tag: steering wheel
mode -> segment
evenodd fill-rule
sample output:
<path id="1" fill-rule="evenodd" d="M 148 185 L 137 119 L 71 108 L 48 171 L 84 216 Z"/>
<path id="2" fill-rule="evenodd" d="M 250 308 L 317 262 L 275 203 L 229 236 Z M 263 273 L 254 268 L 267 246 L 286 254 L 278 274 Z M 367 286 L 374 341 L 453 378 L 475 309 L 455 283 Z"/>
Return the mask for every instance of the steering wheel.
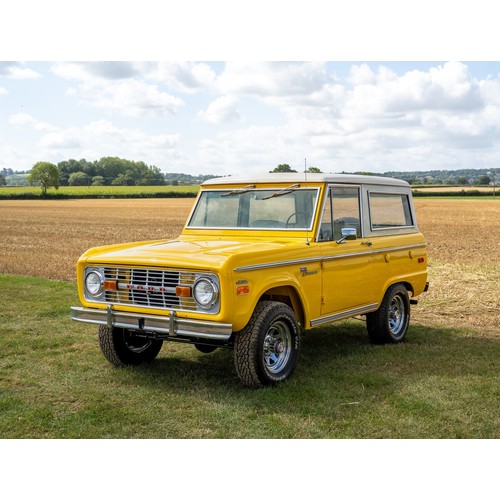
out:
<path id="1" fill-rule="evenodd" d="M 294 212 L 288 217 L 285 224 L 285 228 L 288 228 L 289 223 L 291 218 L 298 215 L 305 215 L 305 213 L 303 212 Z M 297 222 L 298 221 L 294 222 L 297 223 Z"/>

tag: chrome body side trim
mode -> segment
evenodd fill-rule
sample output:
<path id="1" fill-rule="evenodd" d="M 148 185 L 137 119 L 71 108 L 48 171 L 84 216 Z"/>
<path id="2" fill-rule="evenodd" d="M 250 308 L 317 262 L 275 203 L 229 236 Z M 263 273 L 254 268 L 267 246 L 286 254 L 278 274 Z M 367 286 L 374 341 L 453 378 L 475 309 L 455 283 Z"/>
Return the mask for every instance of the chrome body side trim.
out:
<path id="1" fill-rule="evenodd" d="M 106 309 L 94 309 L 79 307 L 71 307 L 71 311 L 72 319 L 76 321 L 113 327 L 125 328 L 132 330 L 154 332 L 176 336 L 193 337 L 227 341 L 232 333 L 232 325 L 230 324 L 179 318 L 173 310 L 168 316 L 160 316 L 125 312 L 113 310 L 111 306 Z"/>
<path id="2" fill-rule="evenodd" d="M 403 250 L 407 250 L 417 248 L 426 247 L 428 243 L 420 243 L 422 244 L 418 244 L 373 250 L 368 250 L 360 252 L 342 254 L 305 259 L 282 261 L 245 266 L 239 267 L 234 269 L 234 272 L 241 272 L 269 268 L 280 267 L 289 265 L 302 264 L 317 262 L 321 262 L 365 255 L 373 255 L 377 254 Z M 320 244 L 329 243 L 327 242 L 323 242 Z"/>
<path id="3" fill-rule="evenodd" d="M 324 257 L 321 259 L 323 262 L 335 260 L 349 258 L 349 257 L 368 256 L 375 252 L 373 252 L 367 249 L 367 250 L 360 252 L 351 253 L 347 254 L 343 254 L 331 256 Z"/>
<path id="4" fill-rule="evenodd" d="M 310 321 L 311 328 L 313 327 L 332 322 L 350 317 L 367 313 L 373 311 L 377 309 L 379 305 L 378 303 L 374 303 L 369 305 L 345 311 L 331 315 L 323 317 L 318 318 Z"/>
<path id="5" fill-rule="evenodd" d="M 317 257 L 315 258 L 303 259 L 284 261 L 275 262 L 271 263 L 267 263 L 252 265 L 239 267 L 234 269 L 234 272 L 242 272 L 252 270 L 279 267 L 289 265 L 299 264 L 303 264 L 317 262 L 321 261 L 323 257 Z"/>
<path id="6" fill-rule="evenodd" d="M 390 252 L 395 251 L 407 250 L 417 248 L 423 248 L 427 247 L 427 243 L 419 243 L 421 244 L 417 244 L 402 246 L 389 248 L 376 250 L 371 250 L 370 253 L 373 254 Z"/>

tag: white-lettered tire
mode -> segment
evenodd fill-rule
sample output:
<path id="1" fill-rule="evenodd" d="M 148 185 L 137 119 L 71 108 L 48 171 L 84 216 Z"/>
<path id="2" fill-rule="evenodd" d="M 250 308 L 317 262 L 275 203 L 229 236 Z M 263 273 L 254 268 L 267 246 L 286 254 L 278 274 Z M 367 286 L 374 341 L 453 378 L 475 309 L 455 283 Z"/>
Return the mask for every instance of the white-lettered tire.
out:
<path id="1" fill-rule="evenodd" d="M 387 289 L 381 304 L 377 311 L 367 314 L 366 318 L 367 322 L 367 329 L 370 340 L 375 344 L 394 343 L 399 343 L 403 341 L 407 332 L 410 320 L 410 303 L 407 288 L 402 284 L 394 284 Z"/>
<path id="2" fill-rule="evenodd" d="M 100 325 L 98 331 L 99 343 L 102 351 L 107 360 L 113 365 L 118 366 L 137 365 L 154 360 L 162 347 L 163 341 L 136 336 L 131 334 L 129 330 L 121 328 L 109 328 L 104 325 Z"/>
<path id="3" fill-rule="evenodd" d="M 286 380 L 291 376 L 297 363 L 300 341 L 300 330 L 293 310 L 287 305 L 280 302 L 265 301 L 258 303 L 250 320 L 244 329 L 235 334 L 234 359 L 237 374 L 244 384 L 250 387 L 260 387 L 277 384 Z"/>

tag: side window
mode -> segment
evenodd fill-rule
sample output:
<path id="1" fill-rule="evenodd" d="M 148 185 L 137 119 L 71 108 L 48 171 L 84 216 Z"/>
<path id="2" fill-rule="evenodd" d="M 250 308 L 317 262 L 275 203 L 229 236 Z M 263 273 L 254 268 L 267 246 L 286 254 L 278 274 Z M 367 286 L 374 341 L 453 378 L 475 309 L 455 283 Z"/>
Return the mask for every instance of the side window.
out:
<path id="1" fill-rule="evenodd" d="M 332 188 L 329 188 L 327 196 L 321 221 L 318 241 L 333 241 L 333 229 L 332 206 L 332 199 L 331 192 Z"/>
<path id="2" fill-rule="evenodd" d="M 380 193 L 370 193 L 369 199 L 370 203 L 371 226 L 373 230 L 380 229 L 386 229 L 406 227 L 413 225 L 408 195 L 404 194 Z"/>
<path id="3" fill-rule="evenodd" d="M 356 229 L 357 238 L 361 238 L 360 209 L 360 201 L 359 203 L 360 194 L 359 189 L 354 187 L 330 187 L 325 205 L 319 236 L 319 241 L 329 241 L 341 239 L 343 228 L 352 228 Z"/>

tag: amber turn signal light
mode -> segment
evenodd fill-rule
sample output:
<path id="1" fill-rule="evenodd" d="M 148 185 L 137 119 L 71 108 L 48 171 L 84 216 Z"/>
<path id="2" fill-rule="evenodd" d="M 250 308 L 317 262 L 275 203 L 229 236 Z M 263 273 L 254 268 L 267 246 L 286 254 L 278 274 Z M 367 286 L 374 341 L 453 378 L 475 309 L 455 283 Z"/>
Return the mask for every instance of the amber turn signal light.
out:
<path id="1" fill-rule="evenodd" d="M 189 287 L 180 286 L 176 286 L 176 296 L 183 297 L 191 297 L 191 288 Z"/>
<path id="2" fill-rule="evenodd" d="M 109 290 L 116 291 L 117 289 L 117 282 L 115 281 L 104 281 L 104 288 L 105 290 Z"/>

